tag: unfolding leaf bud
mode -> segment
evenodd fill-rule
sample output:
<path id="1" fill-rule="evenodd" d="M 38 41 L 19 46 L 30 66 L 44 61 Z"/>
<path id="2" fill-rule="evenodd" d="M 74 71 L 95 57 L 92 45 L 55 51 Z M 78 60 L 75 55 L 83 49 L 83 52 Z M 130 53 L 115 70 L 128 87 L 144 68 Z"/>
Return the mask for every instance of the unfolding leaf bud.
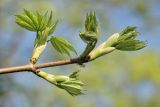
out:
<path id="1" fill-rule="evenodd" d="M 97 48 L 90 53 L 89 56 L 89 60 L 93 60 L 101 56 L 109 53 L 117 49 L 117 50 L 128 51 L 133 51 L 141 49 L 145 47 L 146 45 L 144 41 L 136 40 L 135 41 L 135 37 L 139 35 L 139 33 L 135 31 L 136 27 L 127 27 L 126 29 L 119 33 L 116 33 L 114 34 L 110 37 L 103 43 Z"/>
<path id="2" fill-rule="evenodd" d="M 78 78 L 77 80 L 78 74 L 78 72 L 75 72 L 70 75 L 71 76 L 56 75 L 49 74 L 45 72 L 41 71 L 37 72 L 37 75 L 41 77 L 51 83 L 62 89 L 66 90 L 70 95 L 75 96 L 82 94 L 83 94 L 82 92 L 83 88 L 81 87 L 84 85 Z"/>

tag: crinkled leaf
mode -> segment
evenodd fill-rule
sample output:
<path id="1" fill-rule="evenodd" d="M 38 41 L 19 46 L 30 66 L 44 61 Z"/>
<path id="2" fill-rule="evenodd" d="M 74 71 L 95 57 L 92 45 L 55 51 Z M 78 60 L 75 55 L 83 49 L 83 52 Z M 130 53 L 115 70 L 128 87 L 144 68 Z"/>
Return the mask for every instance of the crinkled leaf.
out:
<path id="1" fill-rule="evenodd" d="M 55 36 L 50 39 L 52 45 L 56 50 L 62 54 L 68 54 L 66 55 L 70 56 L 70 51 L 75 52 L 73 53 L 77 54 L 73 46 L 66 40 L 60 37 Z"/>

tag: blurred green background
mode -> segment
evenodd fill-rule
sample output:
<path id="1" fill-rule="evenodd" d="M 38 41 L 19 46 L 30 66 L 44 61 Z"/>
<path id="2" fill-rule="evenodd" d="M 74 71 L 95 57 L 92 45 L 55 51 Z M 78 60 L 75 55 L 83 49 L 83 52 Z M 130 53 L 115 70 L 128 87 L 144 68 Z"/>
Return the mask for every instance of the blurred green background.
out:
<path id="1" fill-rule="evenodd" d="M 141 35 L 138 39 L 146 40 L 148 46 L 144 49 L 134 52 L 128 52 L 116 51 L 87 64 L 85 68 L 78 65 L 73 65 L 50 68 L 44 69 L 44 71 L 56 74 L 65 74 L 67 75 L 78 69 L 83 69 L 80 75 L 80 79 L 85 83 L 85 95 L 74 97 L 71 96 L 63 90 L 59 89 L 51 84 L 36 76 L 31 73 L 26 72 L 10 74 L 0 75 L 0 107 L 74 107 L 160 107 L 160 30 L 160 0 L 0 0 L 0 68 L 5 67 L 27 64 L 31 56 L 34 42 L 35 34 L 25 30 L 16 25 L 14 15 L 23 11 L 23 7 L 34 11 L 38 10 L 44 12 L 48 10 L 53 10 L 54 17 L 60 21 L 54 35 L 63 37 L 72 43 L 75 47 L 79 54 L 80 54 L 86 46 L 77 34 L 84 29 L 84 25 L 85 15 L 88 11 L 93 10 L 95 11 L 98 17 L 101 35 L 98 45 L 101 43 L 112 34 L 116 32 L 119 32 L 126 27 L 130 25 L 137 26 Z M 59 54 L 54 50 L 52 48 L 50 44 L 49 44 L 38 62 L 39 63 L 68 58 Z"/>

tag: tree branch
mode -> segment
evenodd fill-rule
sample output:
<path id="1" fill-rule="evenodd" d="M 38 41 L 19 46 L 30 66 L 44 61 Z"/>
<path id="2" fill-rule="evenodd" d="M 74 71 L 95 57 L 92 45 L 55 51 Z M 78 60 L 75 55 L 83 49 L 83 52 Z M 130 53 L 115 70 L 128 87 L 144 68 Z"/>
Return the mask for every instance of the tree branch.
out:
<path id="1" fill-rule="evenodd" d="M 73 59 L 63 60 L 60 61 L 50 62 L 39 64 L 34 64 L 36 65 L 30 64 L 29 64 L 21 66 L 13 67 L 1 68 L 0 70 L 0 74 L 5 74 L 10 73 L 21 72 L 28 71 L 33 72 L 37 72 L 35 71 L 41 68 L 46 68 L 50 67 L 59 66 L 71 64 L 77 64 L 75 63 L 79 64 L 89 62 L 87 61 L 81 61 L 77 58 Z"/>

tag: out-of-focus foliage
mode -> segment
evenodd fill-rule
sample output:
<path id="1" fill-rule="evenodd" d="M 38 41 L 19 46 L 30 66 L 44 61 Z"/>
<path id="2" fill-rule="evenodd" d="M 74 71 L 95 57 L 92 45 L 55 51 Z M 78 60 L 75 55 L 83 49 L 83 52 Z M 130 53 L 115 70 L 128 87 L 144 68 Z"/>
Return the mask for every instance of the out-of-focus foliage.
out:
<path id="1" fill-rule="evenodd" d="M 17 65 L 26 64 L 31 55 L 34 41 L 33 33 L 26 33 L 15 24 L 14 19 L 14 15 L 16 14 L 24 8 L 45 12 L 47 10 L 53 10 L 54 16 L 61 18 L 56 33 L 57 35 L 61 35 L 72 43 L 78 52 L 82 52 L 84 48 L 84 44 L 79 39 L 78 34 L 82 29 L 86 13 L 93 9 L 96 13 L 102 30 L 101 36 L 102 38 L 101 42 L 107 38 L 106 36 L 118 31 L 125 27 L 130 25 L 137 26 L 137 28 L 141 34 L 141 38 L 148 41 L 148 45 L 145 49 L 135 52 L 124 52 L 116 51 L 87 64 L 85 68 L 81 68 L 77 65 L 72 65 L 47 69 L 49 73 L 60 74 L 67 72 L 68 73 L 79 68 L 84 70 L 80 74 L 80 78 L 85 84 L 86 91 L 84 95 L 77 97 L 73 97 L 67 94 L 62 90 L 57 89 L 46 82 L 35 76 L 31 73 L 21 73 L 2 75 L 0 77 L 0 107 L 73 107 L 160 107 L 160 55 L 159 45 L 160 41 L 159 32 L 160 27 L 159 0 L 81 0 L 77 1 L 73 0 L 41 0 L 37 1 L 29 0 L 0 0 L 0 67 L 4 67 Z M 40 60 L 42 62 L 60 59 L 57 53 L 51 49 L 50 45 Z M 54 52 L 54 58 L 52 56 Z"/>

